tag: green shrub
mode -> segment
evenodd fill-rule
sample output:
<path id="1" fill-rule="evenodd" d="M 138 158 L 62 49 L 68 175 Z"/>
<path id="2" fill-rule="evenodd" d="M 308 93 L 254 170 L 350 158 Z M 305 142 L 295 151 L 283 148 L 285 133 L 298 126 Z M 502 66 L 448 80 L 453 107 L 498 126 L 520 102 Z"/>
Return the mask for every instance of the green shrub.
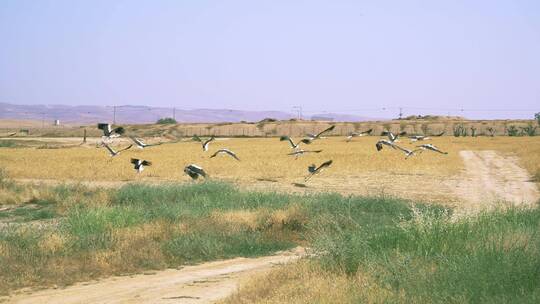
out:
<path id="1" fill-rule="evenodd" d="M 518 136 L 520 135 L 517 127 L 513 125 L 511 125 L 507 127 L 506 132 L 508 135 L 509 136 Z"/>
<path id="2" fill-rule="evenodd" d="M 530 123 L 525 127 L 520 127 L 521 130 L 521 134 L 524 135 L 530 136 L 534 136 L 536 135 L 536 131 L 537 127 L 532 125 L 532 123 Z"/>
<path id="3" fill-rule="evenodd" d="M 155 123 L 160 124 L 177 124 L 177 121 L 173 118 L 161 118 Z"/>

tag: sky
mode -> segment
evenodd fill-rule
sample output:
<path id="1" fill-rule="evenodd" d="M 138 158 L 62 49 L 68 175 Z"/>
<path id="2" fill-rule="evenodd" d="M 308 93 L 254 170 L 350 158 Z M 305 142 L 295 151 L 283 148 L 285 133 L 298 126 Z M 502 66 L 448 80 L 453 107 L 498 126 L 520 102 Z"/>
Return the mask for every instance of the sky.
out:
<path id="1" fill-rule="evenodd" d="M 123 105 L 173 106 L 184 109 L 205 108 L 221 108 L 247 110 L 276 110 L 295 112 L 294 106 L 301 106 L 304 116 L 313 113 L 336 112 L 372 117 L 395 116 L 401 106 L 404 115 L 419 114 L 461 115 L 471 118 L 530 118 L 540 110 L 540 0 L 360 1 L 278 1 L 142 1 L 0 0 L 0 102 L 20 104 Z"/>

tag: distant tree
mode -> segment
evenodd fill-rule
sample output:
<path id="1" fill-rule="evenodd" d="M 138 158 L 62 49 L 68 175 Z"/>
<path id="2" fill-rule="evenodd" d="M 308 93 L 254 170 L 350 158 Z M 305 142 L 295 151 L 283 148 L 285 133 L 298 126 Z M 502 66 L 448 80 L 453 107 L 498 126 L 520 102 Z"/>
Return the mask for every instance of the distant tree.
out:
<path id="1" fill-rule="evenodd" d="M 162 118 L 157 121 L 157 124 L 175 124 L 178 122 L 173 118 Z"/>
<path id="2" fill-rule="evenodd" d="M 535 118 L 537 121 L 538 125 L 540 125 L 540 112 L 539 112 L 535 114 Z"/>

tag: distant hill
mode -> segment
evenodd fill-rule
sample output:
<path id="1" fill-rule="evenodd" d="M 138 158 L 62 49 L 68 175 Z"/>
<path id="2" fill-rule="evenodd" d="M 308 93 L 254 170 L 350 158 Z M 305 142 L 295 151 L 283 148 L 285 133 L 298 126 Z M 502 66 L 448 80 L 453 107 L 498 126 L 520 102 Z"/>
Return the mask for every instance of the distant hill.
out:
<path id="1" fill-rule="evenodd" d="M 114 108 L 106 106 L 80 106 L 58 105 L 19 105 L 4 103 L 0 103 L 0 119 L 31 120 L 43 120 L 51 122 L 57 119 L 62 123 L 75 123 L 86 124 L 100 122 L 112 122 L 114 118 Z M 231 122 L 255 122 L 267 118 L 271 118 L 279 120 L 286 120 L 296 117 L 292 113 L 277 111 L 249 111 L 222 109 L 198 109 L 188 110 L 176 109 L 174 115 L 179 123 L 208 123 Z M 172 108 L 125 105 L 116 107 L 116 122 L 126 124 L 138 124 L 153 123 L 163 117 L 174 117 Z M 312 115 L 315 120 L 349 121 L 362 121 L 375 120 L 372 118 L 334 113 Z"/>

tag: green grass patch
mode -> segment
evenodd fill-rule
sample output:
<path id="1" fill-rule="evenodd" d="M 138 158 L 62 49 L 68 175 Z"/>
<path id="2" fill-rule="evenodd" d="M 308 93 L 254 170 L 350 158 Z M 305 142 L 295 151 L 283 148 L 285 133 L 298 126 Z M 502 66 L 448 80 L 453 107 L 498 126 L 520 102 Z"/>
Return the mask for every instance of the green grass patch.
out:
<path id="1" fill-rule="evenodd" d="M 402 302 L 404 298 L 414 303 L 537 303 L 540 298 L 540 235 L 537 230 L 540 226 L 540 208 L 531 210 L 512 209 L 488 212 L 474 217 L 455 219 L 443 213 L 431 212 L 418 212 L 410 219 L 375 230 L 361 228 L 361 223 L 353 230 L 350 225 L 344 226 L 337 220 L 330 222 L 331 229 L 325 229 L 315 240 L 319 251 L 327 253 L 318 261 L 330 271 L 344 271 L 349 274 L 366 273 L 375 278 L 376 282 L 388 293 L 387 302 Z"/>

